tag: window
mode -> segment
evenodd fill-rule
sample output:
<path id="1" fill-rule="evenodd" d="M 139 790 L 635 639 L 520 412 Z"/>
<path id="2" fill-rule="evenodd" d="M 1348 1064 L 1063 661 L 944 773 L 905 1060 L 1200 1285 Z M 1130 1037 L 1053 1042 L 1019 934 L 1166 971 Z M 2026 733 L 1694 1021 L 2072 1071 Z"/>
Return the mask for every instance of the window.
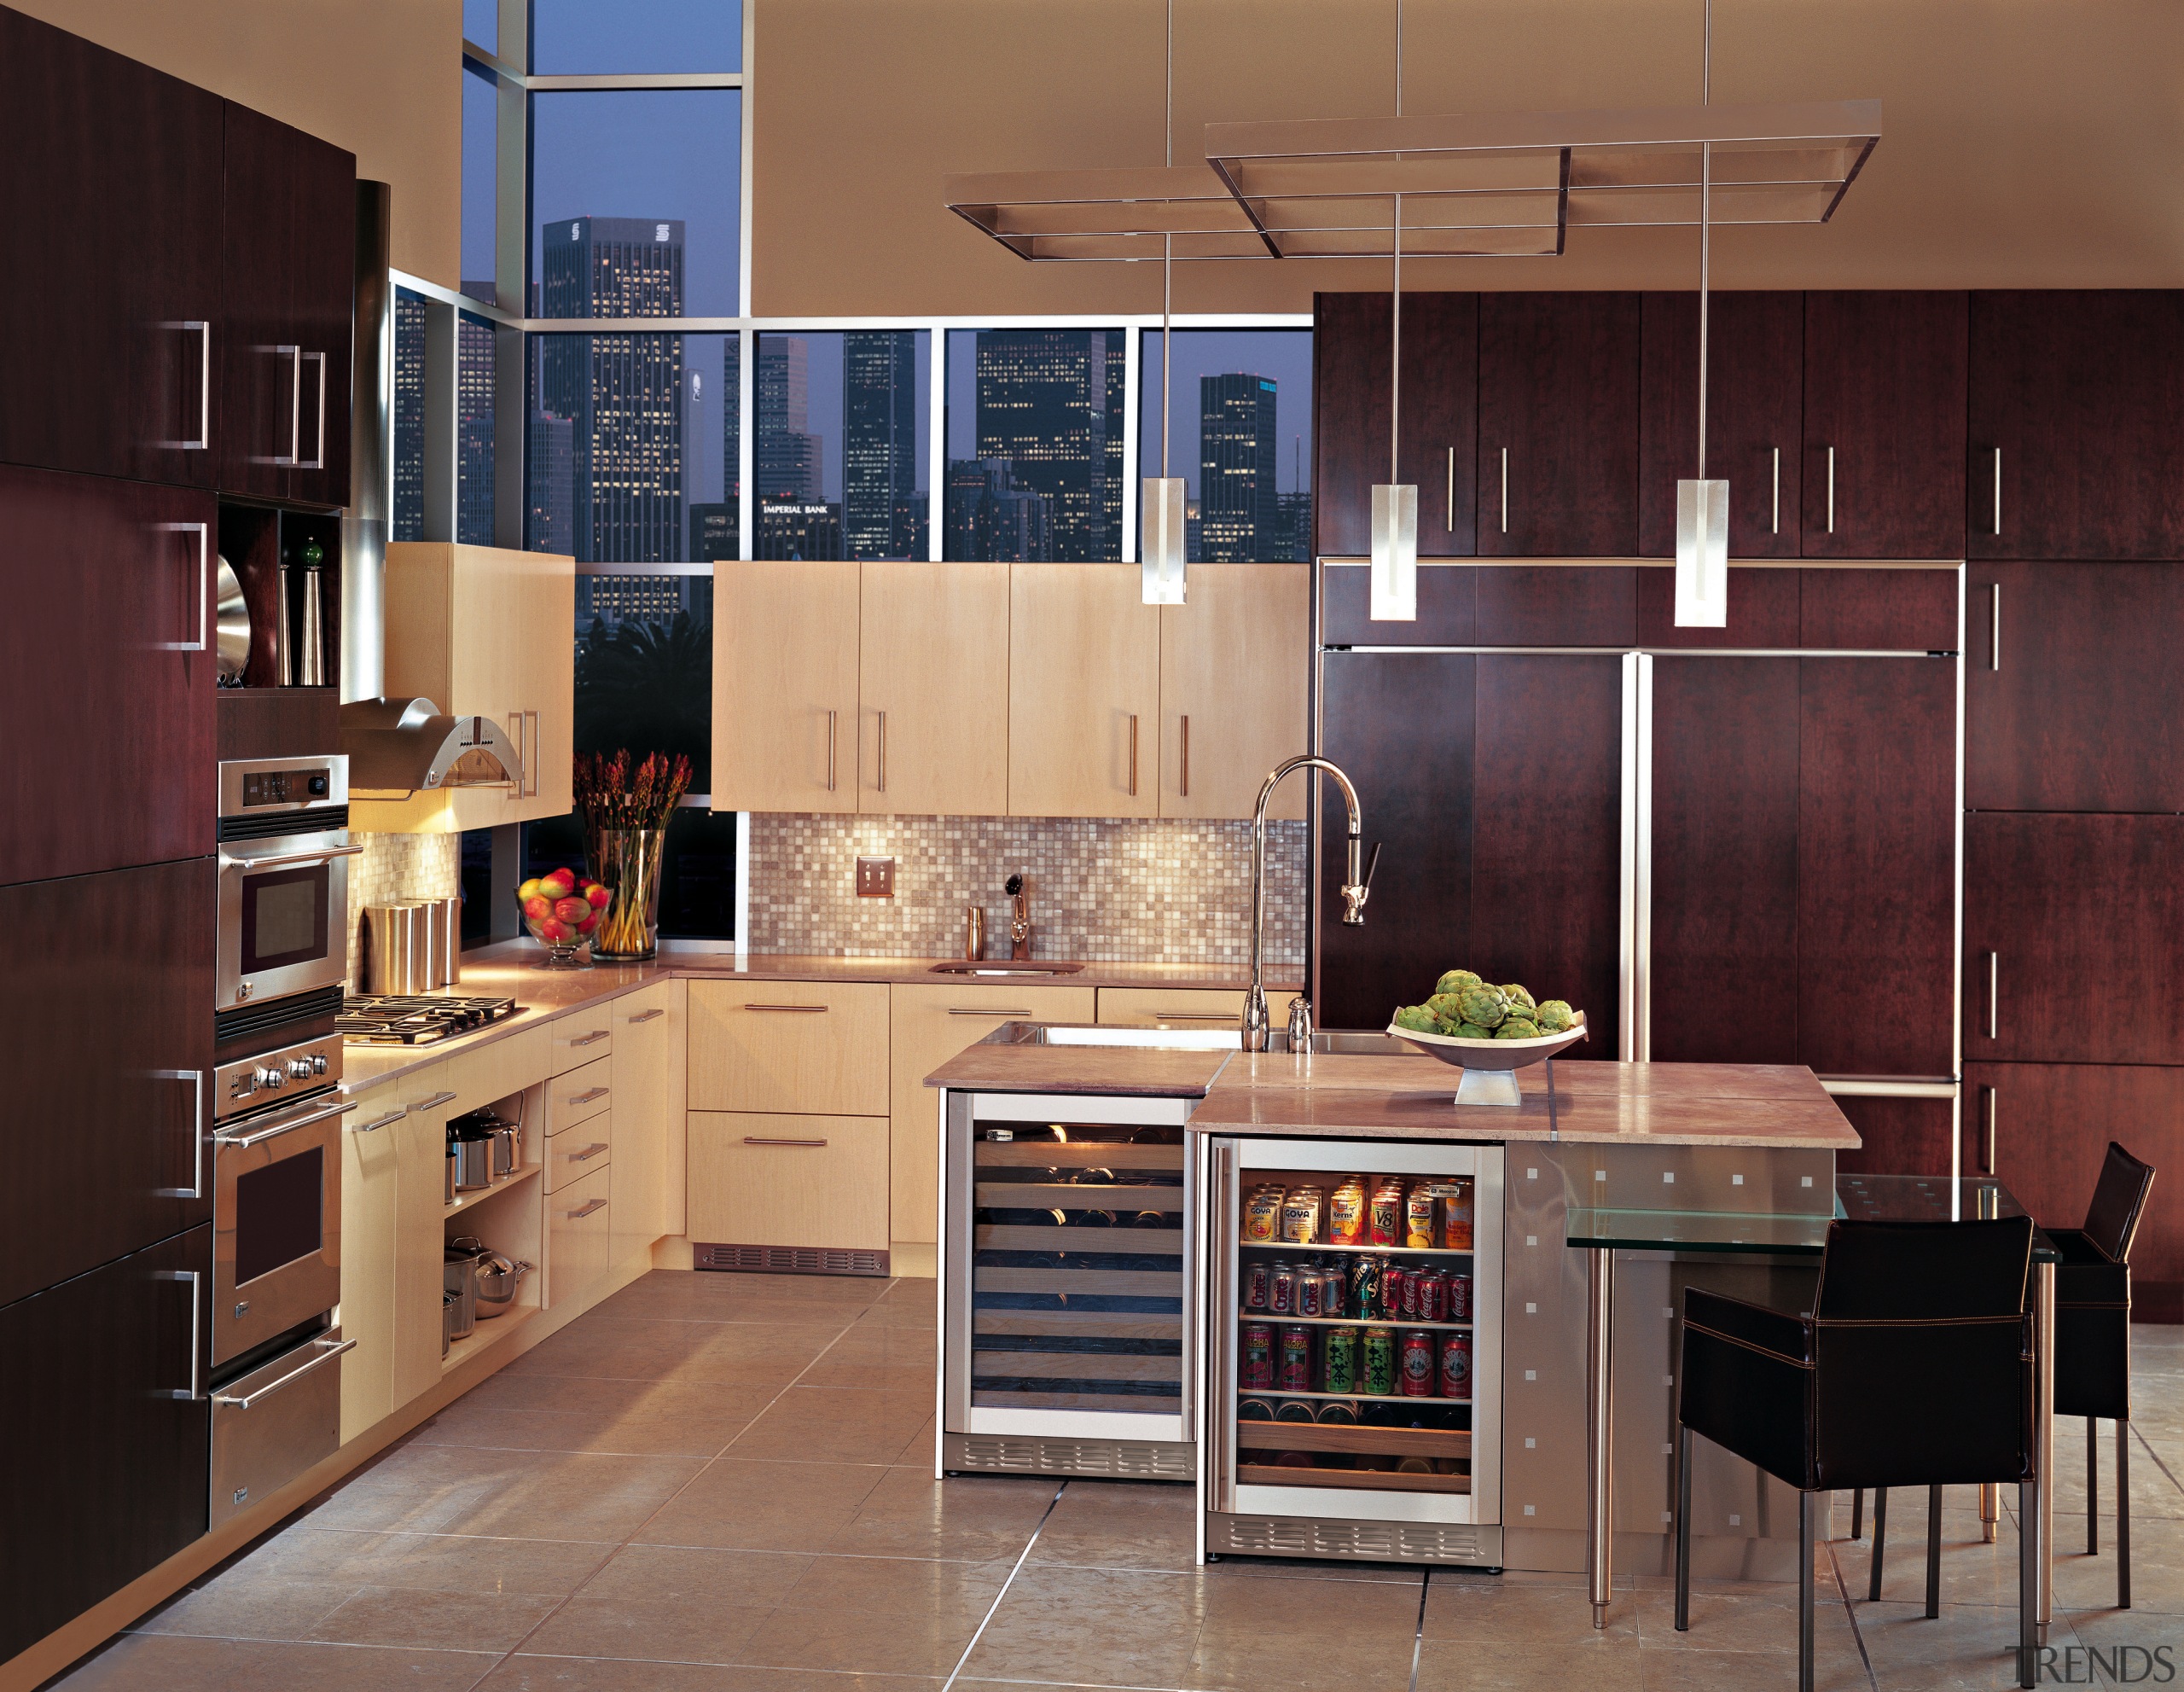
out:
<path id="1" fill-rule="evenodd" d="M 497 53 L 499 0 L 463 0 L 463 36 L 465 40 L 491 53 Z"/>
<path id="2" fill-rule="evenodd" d="M 944 555 L 949 559 L 1072 561 L 1121 560 L 1124 465 L 1125 336 L 1121 330 L 998 329 L 950 332 L 948 341 L 947 421 Z"/>
<path id="3" fill-rule="evenodd" d="M 531 0 L 531 71 L 543 74 L 616 74 L 727 73 L 741 70 L 742 19 L 738 0 L 619 0 L 604 6 L 597 0 Z"/>
<path id="4" fill-rule="evenodd" d="M 495 410 L 497 332 L 491 323 L 464 311 L 457 314 L 456 476 L 456 540 L 464 544 L 490 546 L 497 544 Z"/>
<path id="5" fill-rule="evenodd" d="M 1311 333 L 1309 329 L 1177 330 L 1169 359 L 1168 474 L 1186 479 L 1186 553 L 1189 561 L 1300 561 L 1309 559 L 1311 533 L 1309 439 L 1311 430 Z M 1161 331 L 1151 330 L 1141 337 L 1139 451 L 1141 477 L 1161 475 Z"/>
<path id="6" fill-rule="evenodd" d="M 756 336 L 754 410 L 755 556 L 770 559 L 921 559 L 929 556 L 930 502 L 926 481 L 929 447 L 930 334 L 921 330 L 762 334 Z"/>
<path id="7" fill-rule="evenodd" d="M 462 80 L 461 189 L 461 293 L 491 304 L 497 299 L 496 280 L 498 197 L 498 80 L 487 67 L 466 59 Z"/>
<path id="8" fill-rule="evenodd" d="M 392 472 L 392 490 L 390 538 L 398 542 L 424 539 L 426 302 L 423 297 L 406 288 L 397 288 L 395 297 Z"/>

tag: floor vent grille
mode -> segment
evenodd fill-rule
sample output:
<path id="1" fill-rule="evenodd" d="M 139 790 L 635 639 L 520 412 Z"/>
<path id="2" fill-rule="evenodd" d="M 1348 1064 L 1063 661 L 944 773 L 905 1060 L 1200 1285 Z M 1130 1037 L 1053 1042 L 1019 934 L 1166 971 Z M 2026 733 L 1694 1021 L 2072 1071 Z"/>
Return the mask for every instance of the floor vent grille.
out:
<path id="1" fill-rule="evenodd" d="M 1190 1482 L 1195 1477 L 1195 1452 L 1193 1445 L 1149 1441 L 1044 1439 L 1016 1437 L 949 1434 L 943 1461 L 948 1469 Z"/>
<path id="2" fill-rule="evenodd" d="M 694 1269 L 754 1272 L 886 1276 L 890 1274 L 890 1253 L 883 1250 L 799 1247 L 707 1243 L 697 1243 L 693 1247 Z"/>
<path id="3" fill-rule="evenodd" d="M 1496 1566 L 1500 1562 L 1500 1531 L 1472 1526 L 1383 1522 L 1351 1522 L 1298 1518 L 1213 1515 L 1208 1518 L 1208 1550 L 1251 1555 L 1345 1558 L 1361 1560 Z"/>

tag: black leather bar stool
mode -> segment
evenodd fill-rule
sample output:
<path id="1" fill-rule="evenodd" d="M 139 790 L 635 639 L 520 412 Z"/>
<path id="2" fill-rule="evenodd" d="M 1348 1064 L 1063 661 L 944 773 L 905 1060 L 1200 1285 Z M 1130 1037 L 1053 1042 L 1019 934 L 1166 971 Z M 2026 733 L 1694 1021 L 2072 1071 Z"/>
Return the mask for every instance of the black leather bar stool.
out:
<path id="1" fill-rule="evenodd" d="M 1688 1630 L 1692 1434 L 1702 1434 L 1799 1491 L 1799 1691 L 1812 1689 L 1815 1500 L 1827 1491 L 1869 1486 L 1957 1484 L 2029 1480 L 2032 1472 L 2034 1375 L 2025 1301 L 2034 1226 L 2028 1217 L 1969 1223 L 1835 1222 L 1829 1228 L 1813 1313 L 1794 1316 L 1695 1288 L 1686 1289 L 1679 1406 L 1676 1627 Z M 1937 1614 L 1938 1508 L 1930 1535 L 1928 1615 Z M 2034 1664 L 2031 1606 L 2020 1607 L 2020 1663 L 2028 1673 Z M 2030 1590 L 2030 1562 L 2022 1562 L 2020 1592 Z"/>

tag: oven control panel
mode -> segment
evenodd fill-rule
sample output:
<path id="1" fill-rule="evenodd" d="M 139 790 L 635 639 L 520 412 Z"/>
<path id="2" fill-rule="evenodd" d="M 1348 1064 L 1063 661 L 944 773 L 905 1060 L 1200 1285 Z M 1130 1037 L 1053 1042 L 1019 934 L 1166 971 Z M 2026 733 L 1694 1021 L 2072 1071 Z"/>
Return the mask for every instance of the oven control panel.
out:
<path id="1" fill-rule="evenodd" d="M 292 1096 L 321 1091 L 339 1084 L 342 1078 L 342 1041 L 337 1033 L 287 1046 L 222 1065 L 215 1072 L 215 1118 L 226 1118 Z"/>
<path id="2" fill-rule="evenodd" d="M 220 817 L 237 820 L 276 813 L 295 813 L 346 807 L 349 801 L 347 759 L 336 753 L 314 756 L 226 761 L 218 765 Z"/>

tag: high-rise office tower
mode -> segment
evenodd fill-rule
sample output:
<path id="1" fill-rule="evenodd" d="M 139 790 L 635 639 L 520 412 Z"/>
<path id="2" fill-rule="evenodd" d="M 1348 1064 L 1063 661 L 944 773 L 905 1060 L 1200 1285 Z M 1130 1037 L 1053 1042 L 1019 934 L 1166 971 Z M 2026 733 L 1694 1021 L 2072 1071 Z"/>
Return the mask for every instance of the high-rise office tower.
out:
<path id="1" fill-rule="evenodd" d="M 392 502 L 389 538 L 396 541 L 423 540 L 424 381 L 427 305 L 422 297 L 398 288 L 394 310 L 395 353 L 392 384 Z"/>
<path id="2" fill-rule="evenodd" d="M 677 334 L 596 332 L 540 337 L 533 410 L 570 419 L 572 425 L 572 529 L 576 558 L 590 561 L 665 561 L 680 559 L 684 547 L 683 340 Z M 549 317 L 677 317 L 683 311 L 684 226 L 682 221 L 584 217 L 543 225 L 539 314 Z"/>
<path id="3" fill-rule="evenodd" d="M 531 549 L 571 555 L 573 546 L 573 423 L 571 419 L 534 410 L 528 424 L 527 480 L 529 492 L 526 544 Z"/>
<path id="4" fill-rule="evenodd" d="M 809 430 L 809 345 L 803 336 L 770 334 L 758 335 L 754 383 L 755 555 L 761 558 L 841 557 L 839 512 L 823 500 L 822 439 Z"/>
<path id="5" fill-rule="evenodd" d="M 491 324 L 458 312 L 456 374 L 456 540 L 462 544 L 491 546 L 496 539 L 495 391 L 495 333 Z"/>
<path id="6" fill-rule="evenodd" d="M 1251 562 L 1271 560 L 1276 543 L 1276 381 L 1255 374 L 1233 373 L 1200 377 L 1199 509 L 1201 557 L 1209 561 Z"/>
<path id="7" fill-rule="evenodd" d="M 1009 461 L 1012 489 L 1038 494 L 1049 503 L 1050 556 L 1062 562 L 1120 558 L 1124 374 L 1121 331 L 1008 330 L 979 332 L 975 353 L 977 457 Z"/>
<path id="8" fill-rule="evenodd" d="M 915 556 L 915 542 L 923 531 L 918 517 L 915 388 L 915 331 L 846 332 L 843 337 L 843 418 L 844 456 L 842 530 L 846 555 L 852 558 L 904 558 Z"/>
<path id="9" fill-rule="evenodd" d="M 739 555 L 741 477 L 741 336 L 731 333 L 723 336 L 721 395 L 723 409 L 723 504 L 725 509 L 725 550 L 707 554 L 693 551 L 693 557 L 734 558 Z"/>

